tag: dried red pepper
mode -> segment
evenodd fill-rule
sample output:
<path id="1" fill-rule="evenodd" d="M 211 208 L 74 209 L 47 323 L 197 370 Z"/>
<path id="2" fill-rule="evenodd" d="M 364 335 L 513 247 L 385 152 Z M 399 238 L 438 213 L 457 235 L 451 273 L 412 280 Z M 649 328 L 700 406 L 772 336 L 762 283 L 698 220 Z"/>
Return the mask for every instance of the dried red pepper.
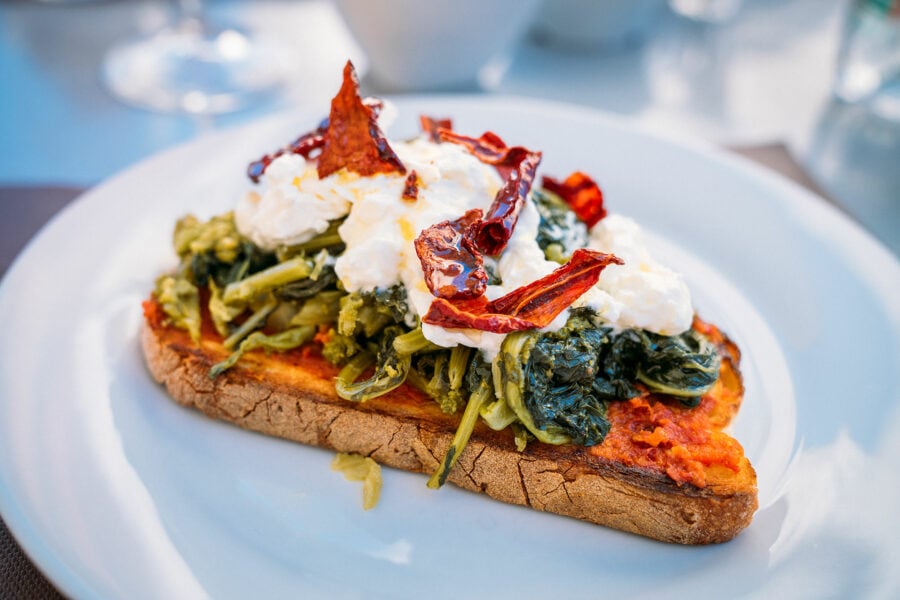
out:
<path id="1" fill-rule="evenodd" d="M 437 133 L 439 140 L 454 143 L 465 146 L 471 153 L 484 162 L 490 164 L 500 159 L 507 149 L 505 142 L 495 133 L 488 131 L 478 138 L 474 138 L 460 134 L 448 127 L 446 128 L 440 128 Z"/>
<path id="2" fill-rule="evenodd" d="M 476 238 L 477 247 L 487 255 L 497 256 L 504 250 L 512 234 L 523 206 L 534 181 L 536 171 L 541 159 L 541 153 L 528 151 L 520 147 L 516 147 L 508 154 L 509 160 L 516 162 L 516 166 L 510 173 L 503 187 L 499 190 L 484 219 L 477 227 Z"/>
<path id="3" fill-rule="evenodd" d="M 404 200 L 414 202 L 418 199 L 418 177 L 415 170 L 412 170 L 407 177 L 404 184 L 404 188 L 401 197 Z"/>
<path id="4" fill-rule="evenodd" d="M 483 265 L 483 257 L 474 245 L 473 236 L 475 225 L 481 221 L 482 212 L 479 208 L 467 211 L 460 219 L 444 221 L 422 231 L 415 241 L 415 248 L 423 269 L 425 281 L 434 296 L 439 298 L 460 300 L 476 298 L 482 296 L 486 288 L 488 277 Z"/>
<path id="5" fill-rule="evenodd" d="M 437 143 L 441 141 L 439 133 L 439 129 L 444 129 L 448 130 L 452 129 L 452 121 L 448 118 L 435 118 L 425 115 L 420 115 L 420 125 L 423 133 L 426 133 L 433 142 Z"/>
<path id="6" fill-rule="evenodd" d="M 360 98 L 358 77 L 352 64 L 349 60 L 344 69 L 344 77 L 342 87 L 332 101 L 328 127 L 325 136 L 325 143 L 317 165 L 319 178 L 323 178 L 343 168 L 363 176 L 395 172 L 405 175 L 406 169 L 392 149 L 377 124 L 375 112 Z"/>
<path id="7" fill-rule="evenodd" d="M 490 303 L 491 310 L 500 313 L 509 314 L 527 318 L 543 327 L 550 323 L 557 315 L 597 282 L 603 269 L 611 264 L 625 264 L 622 260 L 614 255 L 583 248 L 575 250 L 569 261 L 546 276 L 531 283 L 520 287 Z"/>
<path id="8" fill-rule="evenodd" d="M 491 302 L 482 297 L 462 302 L 436 298 L 422 318 L 422 322 L 449 328 L 470 328 L 497 333 L 508 333 L 516 331 L 544 327 L 551 323 L 557 316 L 598 281 L 602 270 L 610 264 L 623 264 L 622 260 L 613 255 L 582 248 L 577 250 L 569 261 L 546 276 L 511 292 Z"/>
<path id="9" fill-rule="evenodd" d="M 289 145 L 277 151 L 270 155 L 265 155 L 260 159 L 251 163 L 248 167 L 247 172 L 248 176 L 254 183 L 258 183 L 260 178 L 264 173 L 273 160 L 281 156 L 289 153 L 301 155 L 306 159 L 311 158 L 314 152 L 321 149 L 324 145 L 325 141 L 325 133 L 327 126 L 327 119 L 320 124 L 318 128 L 301 136 Z"/>
<path id="10" fill-rule="evenodd" d="M 607 212 L 604 205 L 602 192 L 596 182 L 585 173 L 576 171 L 569 175 L 564 181 L 560 182 L 550 177 L 544 176 L 542 180 L 542 187 L 551 192 L 559 195 L 583 222 L 590 228 L 606 216 Z"/>
<path id="11" fill-rule="evenodd" d="M 317 152 L 323 148 L 325 143 L 325 135 L 329 125 L 328 117 L 322 120 L 317 128 L 298 137 L 295 141 L 271 154 L 267 154 L 258 160 L 249 164 L 247 171 L 248 176 L 254 183 L 258 183 L 260 179 L 272 161 L 285 154 L 297 154 L 308 160 L 317 156 Z M 372 110 L 373 116 L 377 119 L 384 105 L 380 99 L 371 97 L 363 100 L 364 104 Z"/>
<path id="12" fill-rule="evenodd" d="M 449 129 L 439 128 L 437 132 L 439 140 L 454 143 L 464 146 L 479 160 L 496 168 L 502 179 L 507 180 L 510 174 L 518 165 L 521 160 L 521 153 L 526 150 L 521 147 L 507 147 L 504 141 L 497 135 L 489 131 L 476 138 L 459 134 Z"/>
<path id="13" fill-rule="evenodd" d="M 489 332 L 502 334 L 531 329 L 538 327 L 534 323 L 515 316 L 492 313 L 487 308 L 487 301 L 483 296 L 475 300 L 464 302 L 454 302 L 441 298 L 434 298 L 427 312 L 422 318 L 423 322 L 447 328 L 469 328 Z"/>
<path id="14" fill-rule="evenodd" d="M 520 212 L 534 181 L 535 173 L 541 159 L 541 153 L 532 151 L 520 146 L 508 147 L 500 137 L 489 131 L 476 138 L 459 134 L 447 128 L 437 128 L 437 135 L 440 140 L 465 146 L 480 161 L 495 167 L 505 183 L 496 196 L 483 222 L 477 227 L 476 242 L 479 249 L 486 254 L 496 257 L 504 250 L 514 229 Z"/>

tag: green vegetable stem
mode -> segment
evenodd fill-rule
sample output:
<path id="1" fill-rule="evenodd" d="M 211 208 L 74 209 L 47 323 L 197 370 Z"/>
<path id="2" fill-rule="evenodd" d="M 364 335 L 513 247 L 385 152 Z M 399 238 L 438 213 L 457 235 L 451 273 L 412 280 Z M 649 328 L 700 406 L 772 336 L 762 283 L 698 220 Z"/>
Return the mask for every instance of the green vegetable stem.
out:
<path id="1" fill-rule="evenodd" d="M 228 284 L 223 295 L 223 299 L 226 304 L 233 304 L 243 302 L 248 302 L 257 296 L 294 281 L 306 278 L 310 275 L 314 266 L 311 260 L 301 256 L 294 258 L 253 274 L 239 281 Z"/>
<path id="2" fill-rule="evenodd" d="M 470 396 L 458 427 L 447 451 L 437 470 L 431 476 L 427 484 L 430 489 L 437 489 L 444 484 L 457 459 L 467 445 L 477 423 L 481 409 L 493 396 L 493 390 L 485 380 Z"/>
<path id="3" fill-rule="evenodd" d="M 371 360 L 363 353 L 351 359 L 338 375 L 335 383 L 337 394 L 342 398 L 356 402 L 364 401 L 384 394 L 400 386 L 405 380 L 410 368 L 411 358 L 410 354 L 400 354 L 393 348 L 393 341 L 403 330 L 397 326 L 390 326 L 384 333 L 382 340 L 375 362 L 375 371 L 371 378 L 358 382 L 354 381 L 371 365 Z"/>
<path id="4" fill-rule="evenodd" d="M 247 352 L 257 349 L 264 349 L 268 351 L 276 351 L 283 352 L 298 347 L 312 339 L 315 334 L 315 328 L 310 326 L 304 326 L 291 329 L 272 335 L 266 335 L 261 332 L 255 332 L 246 338 L 235 351 L 231 353 L 227 359 L 213 366 L 210 370 L 209 375 L 210 379 L 214 379 L 227 370 L 234 366 L 239 359 Z"/>

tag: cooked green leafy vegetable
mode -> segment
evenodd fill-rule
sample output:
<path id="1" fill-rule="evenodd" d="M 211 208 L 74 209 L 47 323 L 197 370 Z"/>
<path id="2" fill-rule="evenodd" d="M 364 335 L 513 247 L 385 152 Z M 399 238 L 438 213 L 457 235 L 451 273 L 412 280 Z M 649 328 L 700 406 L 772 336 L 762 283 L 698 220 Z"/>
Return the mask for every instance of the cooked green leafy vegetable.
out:
<path id="1" fill-rule="evenodd" d="M 480 413 L 482 418 L 490 428 L 499 431 L 517 422 L 518 417 L 503 398 L 497 398 L 495 397 L 492 402 L 482 407 Z"/>
<path id="2" fill-rule="evenodd" d="M 442 348 L 426 339 L 422 331 L 421 324 L 414 329 L 406 333 L 396 337 L 393 342 L 394 349 L 401 354 L 413 354 L 423 352 L 433 352 Z"/>
<path id="3" fill-rule="evenodd" d="M 391 324 L 404 323 L 408 310 L 405 290 L 402 285 L 396 285 L 384 290 L 377 290 L 369 292 L 354 292 L 341 299 L 341 307 L 337 323 L 337 331 L 343 335 L 353 335 L 361 333 L 367 338 L 372 338 L 385 327 Z"/>
<path id="4" fill-rule="evenodd" d="M 593 390 L 601 399 L 615 400 L 632 398 L 640 394 L 640 390 L 635 385 L 637 381 L 636 377 L 637 365 L 642 357 L 640 346 L 633 343 L 634 337 L 627 330 L 614 337 L 610 328 L 604 330 L 610 338 L 610 342 L 599 349 L 599 371 L 593 383 Z"/>
<path id="5" fill-rule="evenodd" d="M 191 272 L 198 285 L 206 285 L 207 281 L 213 281 L 220 287 L 224 287 L 230 283 L 238 281 L 249 275 L 269 267 L 275 264 L 274 255 L 262 251 L 249 241 L 242 241 L 236 250 L 226 256 L 233 257 L 233 260 L 223 260 L 221 253 L 213 251 L 192 254 L 189 259 Z"/>
<path id="6" fill-rule="evenodd" d="M 213 279 L 209 279 L 208 284 L 208 288 L 210 292 L 210 298 L 208 304 L 208 308 L 215 327 L 218 333 L 224 337 L 230 336 L 230 323 L 247 309 L 244 304 L 228 305 L 224 302 L 222 295 L 223 290 L 217 285 Z"/>
<path id="7" fill-rule="evenodd" d="M 212 380 L 234 365 L 246 352 L 257 349 L 264 349 L 268 351 L 277 351 L 281 352 L 295 348 L 311 340 L 315 333 L 315 327 L 305 326 L 286 330 L 276 334 L 266 335 L 261 332 L 255 332 L 248 336 L 240 345 L 227 359 L 215 365 L 210 369 L 209 376 Z"/>
<path id="8" fill-rule="evenodd" d="M 450 368 L 453 361 L 452 351 L 447 349 L 441 349 L 437 351 L 418 355 L 409 381 L 426 393 L 440 405 L 442 411 L 449 414 L 456 413 L 466 400 L 466 394 L 462 386 L 463 382 L 456 371 Z"/>
<path id="9" fill-rule="evenodd" d="M 636 383 L 641 382 L 652 391 L 677 397 L 687 406 L 696 406 L 701 395 L 709 390 L 718 378 L 719 358 L 715 348 L 692 329 L 678 336 L 664 336 L 640 330 L 626 330 L 616 334 L 609 328 L 596 324 L 594 315 L 587 309 L 573 310 L 565 328 L 550 333 L 522 332 L 508 336 L 493 366 L 497 399 L 482 408 L 482 416 L 490 426 L 498 430 L 518 420 L 537 439 L 549 443 L 572 443 L 588 446 L 601 443 L 611 427 L 606 417 L 607 401 L 626 399 L 641 394 Z"/>
<path id="10" fill-rule="evenodd" d="M 198 288 L 184 277 L 162 276 L 157 280 L 155 294 L 163 310 L 175 326 L 186 329 L 195 343 L 200 340 L 201 314 Z"/>
<path id="11" fill-rule="evenodd" d="M 532 418 L 536 428 L 541 431 L 559 432 L 578 445 L 589 446 L 602 442 L 610 427 L 606 417 L 606 405 L 593 390 L 593 384 L 598 374 L 599 350 L 608 340 L 603 330 L 596 326 L 590 318 L 583 313 L 575 312 L 564 328 L 556 332 L 540 334 L 532 345 L 525 367 L 521 394 L 524 404 Z"/>
<path id="12" fill-rule="evenodd" d="M 224 340 L 223 345 L 225 348 L 230 349 L 237 345 L 242 339 L 258 328 L 262 326 L 269 315 L 274 311 L 278 304 L 274 297 L 270 297 L 258 308 L 238 327 Z"/>
<path id="13" fill-rule="evenodd" d="M 322 325 L 334 323 L 338 316 L 340 309 L 340 302 L 345 293 L 337 290 L 320 291 L 317 295 L 307 299 L 289 321 L 290 326 L 303 325 Z"/>
<path id="14" fill-rule="evenodd" d="M 242 239 L 236 228 L 232 211 L 222 215 L 214 216 L 208 221 L 202 222 L 193 215 L 188 215 L 179 220 L 176 224 L 173 236 L 173 244 L 178 255 L 182 258 L 192 255 L 211 253 L 219 260 L 226 263 L 233 263 L 237 258 Z"/>
<path id="15" fill-rule="evenodd" d="M 395 323 L 404 323 L 409 313 L 406 290 L 402 284 L 398 284 L 385 289 L 372 292 L 364 292 L 363 296 L 372 297 L 376 306 L 378 311 L 389 314 Z"/>
<path id="16" fill-rule="evenodd" d="M 568 260 L 576 249 L 586 247 L 588 239 L 588 231 L 586 226 L 560 197 L 548 191 L 535 189 L 532 193 L 532 197 L 540 215 L 537 239 L 538 244 L 545 253 L 546 258 L 562 264 Z"/>
<path id="17" fill-rule="evenodd" d="M 192 280 L 197 286 L 204 287 L 211 279 L 218 287 L 223 288 L 229 283 L 242 279 L 248 275 L 273 265 L 276 261 L 274 254 L 263 251 L 250 241 L 242 237 L 236 229 L 232 212 L 213 217 L 208 222 L 202 222 L 192 215 L 186 216 L 177 222 L 173 238 L 175 249 L 182 261 L 182 271 L 189 272 Z"/>
<path id="18" fill-rule="evenodd" d="M 369 349 L 362 349 L 345 361 L 344 365 L 336 378 L 335 384 L 338 389 L 338 396 L 342 395 L 340 389 L 342 386 L 346 391 L 347 386 L 352 386 L 361 375 L 375 363 L 376 359 L 376 353 Z M 343 392 L 350 396 L 350 390 Z"/>
<path id="19" fill-rule="evenodd" d="M 718 379 L 720 364 L 720 358 L 714 347 L 704 338 L 692 329 L 684 333 L 676 336 L 663 336 L 645 331 L 638 331 L 643 354 L 637 370 L 637 378 L 653 391 L 687 399 L 688 404 L 697 404 L 699 397 L 710 390 Z"/>
<path id="20" fill-rule="evenodd" d="M 286 246 L 278 249 L 277 254 L 280 261 L 286 260 L 299 255 L 308 255 L 314 252 L 325 249 L 329 254 L 336 255 L 343 251 L 344 244 L 338 233 L 338 229 L 345 219 L 340 219 L 331 221 L 327 229 L 306 242 L 290 246 Z"/>
<path id="21" fill-rule="evenodd" d="M 677 397 L 687 406 L 697 406 L 700 396 L 709 391 L 718 379 L 720 362 L 718 352 L 706 339 L 693 329 L 676 336 L 664 336 L 641 330 L 629 329 L 612 337 L 612 344 L 600 349 L 600 373 L 592 386 L 600 398 L 621 399 L 633 397 L 641 392 L 636 386 L 639 381 L 652 391 Z"/>
<path id="22" fill-rule="evenodd" d="M 478 419 L 486 405 L 495 398 L 492 377 L 491 365 L 485 361 L 479 353 L 474 353 L 471 358 L 466 360 L 468 367 L 463 379 L 460 384 L 467 388 L 469 395 L 462 417 L 449 447 L 438 468 L 428 481 L 428 487 L 435 489 L 444 484 L 453 466 L 469 441 Z M 459 410 L 457 405 L 452 412 Z"/>
<path id="23" fill-rule="evenodd" d="M 541 335 L 531 331 L 515 332 L 507 336 L 496 359 L 491 363 L 496 396 L 504 401 L 523 426 L 540 441 L 551 444 L 560 444 L 569 443 L 571 439 L 563 428 L 550 420 L 542 427 L 537 424 L 526 403 L 526 396 L 529 392 L 526 388 L 527 377 L 525 371 L 530 359 L 530 352 Z"/>
<path id="24" fill-rule="evenodd" d="M 341 398 L 356 402 L 364 401 L 384 394 L 400 386 L 405 380 L 410 367 L 411 359 L 410 354 L 399 354 L 393 347 L 394 338 L 403 332 L 402 328 L 397 326 L 390 326 L 382 333 L 381 342 L 375 361 L 375 371 L 369 379 L 357 382 L 356 380 L 365 370 L 371 364 L 370 360 L 357 360 L 358 355 L 350 360 L 338 375 L 335 383 L 336 391 Z"/>
<path id="25" fill-rule="evenodd" d="M 333 328 L 328 330 L 326 340 L 323 344 L 322 354 L 324 358 L 334 365 L 338 366 L 344 364 L 363 350 L 361 345 L 357 342 L 355 336 L 348 336 L 340 334 Z"/>
<path id="26" fill-rule="evenodd" d="M 457 390 L 461 389 L 465 381 L 467 370 L 471 362 L 470 358 L 473 353 L 473 349 L 462 345 L 451 348 L 447 369 L 448 371 L 447 375 L 449 380 L 451 390 Z"/>
<path id="27" fill-rule="evenodd" d="M 432 475 L 427 484 L 428 488 L 436 489 L 444 484 L 458 457 L 467 445 L 479 417 L 481 408 L 493 397 L 493 391 L 488 382 L 484 382 L 470 396 L 460 422 L 449 447 L 437 470 Z"/>
<path id="28" fill-rule="evenodd" d="M 380 466 L 371 458 L 356 454 L 338 453 L 332 461 L 332 469 L 342 472 L 348 481 L 363 481 L 363 510 L 369 510 L 375 507 L 379 501 L 382 479 Z"/>
<path id="29" fill-rule="evenodd" d="M 313 297 L 326 290 L 332 290 L 336 289 L 338 279 L 332 266 L 323 266 L 318 273 L 311 271 L 309 277 L 288 283 L 278 288 L 275 293 L 280 299 L 289 300 L 304 300 Z"/>
<path id="30" fill-rule="evenodd" d="M 288 260 L 228 284 L 224 291 L 223 300 L 229 304 L 247 302 L 258 296 L 282 286 L 299 280 L 308 278 L 314 267 L 313 260 L 300 256 Z"/>

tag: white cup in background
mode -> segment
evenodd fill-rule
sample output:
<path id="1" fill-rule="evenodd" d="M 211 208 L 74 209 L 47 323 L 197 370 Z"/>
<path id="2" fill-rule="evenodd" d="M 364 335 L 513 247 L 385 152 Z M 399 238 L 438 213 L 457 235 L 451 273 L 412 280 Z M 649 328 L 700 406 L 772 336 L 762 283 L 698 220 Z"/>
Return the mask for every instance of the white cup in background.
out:
<path id="1" fill-rule="evenodd" d="M 541 0 L 338 0 L 334 3 L 369 60 L 371 81 L 382 91 L 392 92 L 470 89 L 477 86 L 479 73 L 488 63 L 512 49 L 528 29 Z"/>

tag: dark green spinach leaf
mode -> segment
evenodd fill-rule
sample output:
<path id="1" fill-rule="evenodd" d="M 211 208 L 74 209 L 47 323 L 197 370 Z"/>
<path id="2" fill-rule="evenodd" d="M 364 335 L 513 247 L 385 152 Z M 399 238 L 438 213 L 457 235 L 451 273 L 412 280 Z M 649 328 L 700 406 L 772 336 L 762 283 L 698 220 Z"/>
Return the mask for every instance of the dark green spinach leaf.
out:
<path id="1" fill-rule="evenodd" d="M 672 396 L 688 407 L 694 407 L 718 379 L 720 359 L 716 349 L 702 336 L 693 330 L 674 336 L 665 336 L 641 330 L 630 329 L 616 333 L 610 328 L 597 324 L 594 313 L 588 309 L 574 309 L 565 328 L 556 332 L 540 334 L 528 353 L 521 398 L 536 427 L 543 431 L 561 429 L 575 444 L 590 445 L 602 442 L 610 427 L 606 414 L 607 402 L 629 399 L 640 394 L 638 385 L 642 384 L 654 392 Z"/>
<path id="2" fill-rule="evenodd" d="M 276 264 L 276 259 L 274 254 L 262 250 L 251 242 L 243 240 L 235 254 L 233 262 L 224 261 L 215 251 L 206 251 L 201 253 L 193 254 L 190 259 L 190 266 L 194 281 L 201 287 L 205 287 L 211 278 L 220 289 L 225 287 L 230 283 L 241 280 L 252 274 L 263 270 Z"/>
<path id="3" fill-rule="evenodd" d="M 720 358 L 715 348 L 704 338 L 692 329 L 678 336 L 663 336 L 644 331 L 639 332 L 643 356 L 637 371 L 637 378 L 654 391 L 688 399 L 686 403 L 696 405 L 700 396 L 710 390 L 719 377 Z"/>
<path id="4" fill-rule="evenodd" d="M 332 266 L 324 266 L 316 279 L 308 278 L 289 283 L 275 290 L 275 296 L 282 300 L 303 300 L 314 296 L 327 289 L 336 289 L 338 280 L 337 276 Z"/>
<path id="5" fill-rule="evenodd" d="M 525 370 L 524 393 L 523 400 L 537 428 L 544 430 L 551 425 L 560 428 L 575 444 L 589 446 L 602 442 L 610 427 L 606 414 L 606 402 L 594 391 L 594 383 L 599 373 L 599 350 L 608 340 L 606 332 L 595 325 L 585 313 L 575 312 L 564 328 L 556 332 L 541 334 L 531 349 Z"/>
<path id="6" fill-rule="evenodd" d="M 540 220 L 537 237 L 538 244 L 545 253 L 547 259 L 562 263 L 569 259 L 576 249 L 587 246 L 588 237 L 588 228 L 565 203 L 561 198 L 545 190 L 533 190 L 531 197 L 540 215 Z"/>
<path id="7" fill-rule="evenodd" d="M 361 352 L 348 361 L 336 378 L 335 387 L 337 394 L 343 399 L 360 402 L 382 395 L 400 386 L 405 380 L 410 369 L 411 355 L 397 353 L 393 346 L 393 339 L 406 331 L 400 326 L 388 326 L 381 334 L 377 354 L 374 358 L 375 370 L 369 380 L 355 381 L 371 363 L 371 352 Z"/>

